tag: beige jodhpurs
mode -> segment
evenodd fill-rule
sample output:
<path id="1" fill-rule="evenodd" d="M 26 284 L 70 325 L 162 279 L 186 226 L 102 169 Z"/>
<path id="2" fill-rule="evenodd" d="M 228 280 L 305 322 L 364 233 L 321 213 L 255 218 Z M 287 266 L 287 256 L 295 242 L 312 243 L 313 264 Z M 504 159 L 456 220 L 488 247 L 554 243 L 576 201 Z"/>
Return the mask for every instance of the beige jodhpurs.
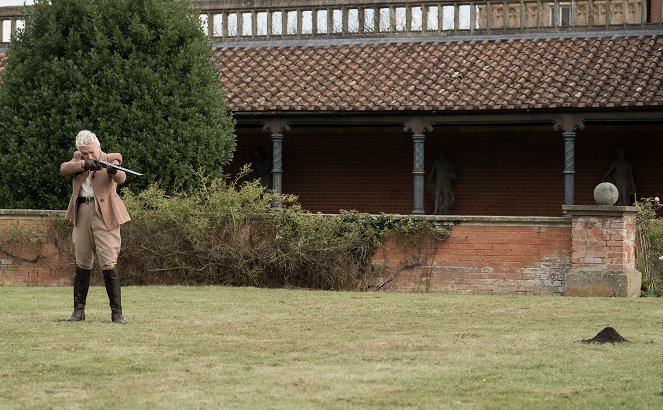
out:
<path id="1" fill-rule="evenodd" d="M 120 227 L 111 230 L 107 230 L 103 221 L 95 211 L 95 202 L 89 203 L 82 203 L 78 205 L 76 221 L 73 231 L 72 238 L 74 246 L 76 262 L 77 266 L 83 269 L 92 269 L 94 261 L 95 253 L 98 260 L 99 264 L 103 270 L 110 269 L 116 266 L 121 244 Z"/>

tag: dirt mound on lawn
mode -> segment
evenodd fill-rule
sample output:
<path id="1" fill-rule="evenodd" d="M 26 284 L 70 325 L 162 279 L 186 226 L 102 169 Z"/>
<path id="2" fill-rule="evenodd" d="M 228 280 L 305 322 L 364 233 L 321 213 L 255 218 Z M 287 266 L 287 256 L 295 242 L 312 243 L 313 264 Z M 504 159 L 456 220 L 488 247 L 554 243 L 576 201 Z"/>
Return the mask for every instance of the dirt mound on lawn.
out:
<path id="1" fill-rule="evenodd" d="M 583 340 L 583 342 L 588 343 L 597 343 L 601 344 L 610 343 L 612 344 L 626 342 L 628 341 L 618 333 L 614 328 L 610 327 L 606 327 L 597 334 L 594 338 L 590 339 Z"/>

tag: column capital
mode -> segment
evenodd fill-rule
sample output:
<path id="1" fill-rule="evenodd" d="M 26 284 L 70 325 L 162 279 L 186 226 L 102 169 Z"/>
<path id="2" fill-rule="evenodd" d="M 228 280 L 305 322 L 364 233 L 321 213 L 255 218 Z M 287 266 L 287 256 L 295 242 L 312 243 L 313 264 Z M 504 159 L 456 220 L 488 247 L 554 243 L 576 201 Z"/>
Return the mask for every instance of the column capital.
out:
<path id="1" fill-rule="evenodd" d="M 403 124 L 403 131 L 407 133 L 411 133 L 415 136 L 423 136 L 427 133 L 432 132 L 433 128 L 432 123 L 424 124 L 423 118 L 418 116 L 414 116 Z"/>
<path id="2" fill-rule="evenodd" d="M 571 114 L 566 114 L 561 117 L 557 118 L 553 120 L 553 129 L 557 131 L 562 131 L 563 136 L 565 134 L 569 136 L 573 135 L 574 137 L 577 130 L 581 130 L 585 128 L 584 119 L 578 119 L 575 115 Z"/>
<path id="3" fill-rule="evenodd" d="M 285 132 L 290 131 L 290 125 L 284 121 L 280 119 L 271 119 L 266 121 L 262 129 L 264 132 L 269 133 L 273 138 L 278 136 L 282 137 Z"/>

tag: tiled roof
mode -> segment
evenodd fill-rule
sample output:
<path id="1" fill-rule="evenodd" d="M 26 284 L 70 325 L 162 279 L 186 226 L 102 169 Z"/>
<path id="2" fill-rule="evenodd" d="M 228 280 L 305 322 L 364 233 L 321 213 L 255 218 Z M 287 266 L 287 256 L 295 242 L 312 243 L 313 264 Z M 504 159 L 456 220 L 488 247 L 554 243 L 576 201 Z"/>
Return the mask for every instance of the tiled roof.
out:
<path id="1" fill-rule="evenodd" d="M 4 70 L 5 72 L 4 61 L 6 57 L 6 53 L 4 52 L 0 52 L 0 72 L 1 74 Z"/>
<path id="2" fill-rule="evenodd" d="M 289 111 L 401 111 L 526 110 L 570 108 L 587 109 L 618 107 L 654 107 L 663 109 L 663 36 L 654 35 L 645 37 L 563 38 L 385 43 L 372 43 L 333 45 L 222 47 L 215 51 L 221 74 L 221 82 L 226 90 L 226 107 L 233 112 Z"/>

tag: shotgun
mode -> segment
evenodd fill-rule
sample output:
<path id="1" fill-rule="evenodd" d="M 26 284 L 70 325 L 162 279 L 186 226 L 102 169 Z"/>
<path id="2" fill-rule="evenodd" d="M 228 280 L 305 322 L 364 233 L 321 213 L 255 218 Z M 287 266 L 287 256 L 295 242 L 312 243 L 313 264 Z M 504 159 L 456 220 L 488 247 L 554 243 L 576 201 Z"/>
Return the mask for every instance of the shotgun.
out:
<path id="1" fill-rule="evenodd" d="M 95 165 L 96 166 L 100 168 L 113 168 L 135 176 L 143 176 L 143 174 L 133 171 L 123 167 L 116 164 L 110 163 L 106 161 L 99 160 L 95 160 L 93 161 Z"/>

